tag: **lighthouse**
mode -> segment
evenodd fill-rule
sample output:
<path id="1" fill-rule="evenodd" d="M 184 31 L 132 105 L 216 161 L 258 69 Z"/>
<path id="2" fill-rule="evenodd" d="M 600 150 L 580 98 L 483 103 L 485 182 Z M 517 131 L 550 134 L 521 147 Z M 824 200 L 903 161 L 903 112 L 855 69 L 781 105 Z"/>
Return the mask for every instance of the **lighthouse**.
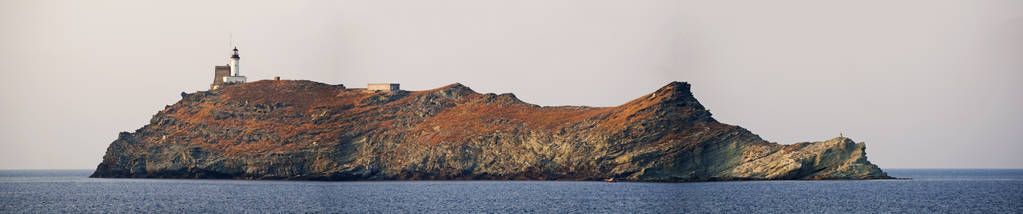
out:
<path id="1" fill-rule="evenodd" d="M 210 89 L 213 90 L 220 88 L 226 85 L 242 83 L 245 83 L 247 79 L 245 76 L 240 76 L 239 65 L 240 58 L 238 50 L 236 46 L 232 51 L 232 54 L 227 65 L 219 66 L 215 66 L 214 73 L 214 80 L 212 84 Z"/>
<path id="2" fill-rule="evenodd" d="M 230 59 L 230 63 L 229 64 L 230 66 L 231 76 L 240 76 L 239 73 L 239 63 L 240 59 L 237 47 L 233 48 L 233 53 Z"/>

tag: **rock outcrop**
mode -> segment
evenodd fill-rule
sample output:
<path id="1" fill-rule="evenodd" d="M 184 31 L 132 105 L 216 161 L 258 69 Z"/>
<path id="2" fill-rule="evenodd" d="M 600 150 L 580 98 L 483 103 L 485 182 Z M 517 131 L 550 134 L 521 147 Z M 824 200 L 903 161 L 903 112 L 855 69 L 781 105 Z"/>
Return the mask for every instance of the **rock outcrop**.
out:
<path id="1" fill-rule="evenodd" d="M 306 81 L 260 81 L 183 95 L 181 101 L 165 108 L 153 117 L 149 124 L 132 133 L 124 132 L 111 144 L 92 177 L 117 178 L 219 178 L 242 179 L 355 180 L 500 179 L 559 180 L 598 180 L 609 178 L 632 181 L 683 181 L 793 179 L 873 179 L 890 177 L 865 158 L 865 145 L 843 137 L 823 141 L 783 145 L 769 142 L 741 127 L 719 123 L 693 96 L 687 83 L 673 82 L 656 91 L 617 107 L 539 106 L 520 101 L 514 94 L 480 94 L 458 83 L 431 90 L 378 92 Z"/>

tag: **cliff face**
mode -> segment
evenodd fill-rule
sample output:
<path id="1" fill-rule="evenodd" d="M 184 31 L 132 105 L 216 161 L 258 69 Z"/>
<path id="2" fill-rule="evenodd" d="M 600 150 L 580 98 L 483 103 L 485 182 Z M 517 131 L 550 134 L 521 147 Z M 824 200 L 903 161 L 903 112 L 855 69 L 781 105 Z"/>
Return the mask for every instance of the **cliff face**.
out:
<path id="1" fill-rule="evenodd" d="M 374 92 L 306 81 L 261 81 L 229 86 L 216 90 L 183 95 L 181 101 L 162 110 L 145 126 L 132 133 L 123 132 L 111 145 L 92 177 L 284 179 L 335 180 L 495 179 L 534 179 L 593 180 L 609 178 L 638 181 L 680 181 L 770 179 L 856 179 L 889 178 L 878 167 L 866 160 L 864 144 L 845 138 L 789 145 L 770 143 L 741 127 L 718 123 L 693 96 L 687 83 L 673 82 L 652 93 L 616 107 L 543 107 L 523 102 L 511 94 L 481 94 L 459 84 L 423 91 Z"/>

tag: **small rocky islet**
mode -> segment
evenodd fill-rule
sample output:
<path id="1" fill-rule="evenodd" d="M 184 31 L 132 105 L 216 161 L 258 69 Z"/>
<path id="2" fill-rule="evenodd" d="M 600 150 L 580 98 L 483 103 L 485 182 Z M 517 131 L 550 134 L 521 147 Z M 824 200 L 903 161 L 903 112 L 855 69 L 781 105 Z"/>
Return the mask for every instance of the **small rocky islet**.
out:
<path id="1" fill-rule="evenodd" d="M 213 90 L 182 94 L 182 100 L 160 111 L 143 127 L 133 132 L 122 132 L 110 145 L 92 177 L 101 178 L 188 178 L 322 180 L 581 180 L 668 181 L 855 179 L 879 179 L 892 178 L 866 159 L 865 145 L 845 137 L 786 145 L 769 142 L 741 127 L 717 122 L 692 94 L 688 83 L 673 82 L 652 93 L 615 107 L 539 106 L 521 101 L 512 94 L 478 93 L 458 83 L 431 90 L 417 91 L 382 91 L 350 88 L 302 80 L 263 80 L 255 82 L 227 85 Z"/>

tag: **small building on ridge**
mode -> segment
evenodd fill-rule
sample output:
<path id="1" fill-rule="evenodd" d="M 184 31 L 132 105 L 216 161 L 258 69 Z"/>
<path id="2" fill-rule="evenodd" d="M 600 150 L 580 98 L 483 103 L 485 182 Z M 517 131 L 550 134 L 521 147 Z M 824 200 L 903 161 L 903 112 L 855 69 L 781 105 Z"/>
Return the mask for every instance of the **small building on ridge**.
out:
<path id="1" fill-rule="evenodd" d="M 398 83 L 369 83 L 367 87 L 367 90 L 378 91 L 398 91 L 400 90 L 399 85 Z"/>

